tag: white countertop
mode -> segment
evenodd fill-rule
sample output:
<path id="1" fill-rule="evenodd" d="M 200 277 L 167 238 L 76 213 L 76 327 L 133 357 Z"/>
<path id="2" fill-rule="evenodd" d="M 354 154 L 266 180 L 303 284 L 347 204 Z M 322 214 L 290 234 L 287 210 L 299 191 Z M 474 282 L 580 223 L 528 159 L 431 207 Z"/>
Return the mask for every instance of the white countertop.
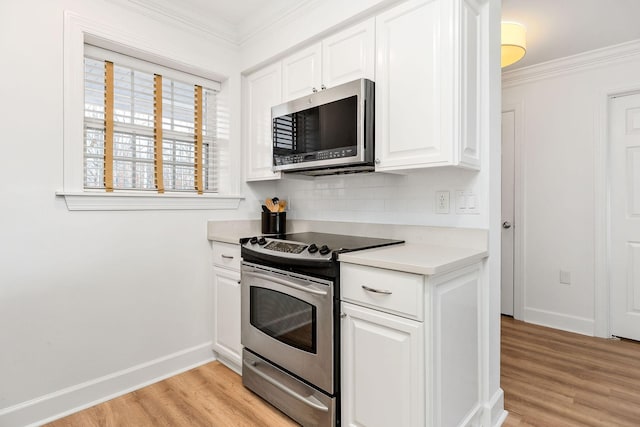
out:
<path id="1" fill-rule="evenodd" d="M 426 275 L 441 274 L 458 269 L 482 260 L 488 256 L 488 251 L 480 249 L 409 243 L 404 244 L 340 254 L 339 261 L 349 263 L 400 271 Z"/>
<path id="2" fill-rule="evenodd" d="M 480 261 L 488 256 L 486 230 L 440 227 L 392 225 L 293 220 L 287 222 L 287 231 L 291 233 L 307 231 L 321 231 L 328 233 L 390 238 L 394 239 L 405 240 L 405 244 L 341 254 L 338 261 L 349 263 L 426 275 L 442 274 Z M 240 237 L 249 237 L 261 234 L 261 224 L 259 220 L 238 220 L 236 221 L 209 221 L 207 233 L 209 240 L 235 244 L 239 244 Z"/>

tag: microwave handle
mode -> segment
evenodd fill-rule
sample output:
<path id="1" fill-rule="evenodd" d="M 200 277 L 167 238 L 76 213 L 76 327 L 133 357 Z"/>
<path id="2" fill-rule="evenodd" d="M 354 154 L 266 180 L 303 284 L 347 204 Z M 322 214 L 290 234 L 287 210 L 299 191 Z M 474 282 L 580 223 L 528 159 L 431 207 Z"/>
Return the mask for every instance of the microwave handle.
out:
<path id="1" fill-rule="evenodd" d="M 326 296 L 327 292 L 308 288 L 304 286 L 299 285 L 293 282 L 281 279 L 267 274 L 252 272 L 247 272 L 243 271 L 243 275 L 254 277 L 268 281 L 274 282 L 282 285 L 316 295 L 322 296 Z"/>
<path id="2" fill-rule="evenodd" d="M 319 403 L 309 399 L 297 393 L 285 385 L 279 382 L 262 372 L 258 368 L 258 362 L 253 361 L 249 362 L 243 360 L 243 365 L 264 380 L 268 382 L 285 393 L 307 405 L 315 409 L 324 412 L 328 412 L 329 408 Z"/>

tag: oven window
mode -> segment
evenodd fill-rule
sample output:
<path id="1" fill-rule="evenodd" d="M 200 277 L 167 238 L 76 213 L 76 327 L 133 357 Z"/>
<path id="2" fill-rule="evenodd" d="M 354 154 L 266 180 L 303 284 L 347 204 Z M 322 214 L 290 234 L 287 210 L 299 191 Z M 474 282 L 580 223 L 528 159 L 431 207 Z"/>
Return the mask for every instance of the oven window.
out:
<path id="1" fill-rule="evenodd" d="M 301 300 L 284 293 L 268 289 L 252 286 L 250 290 L 250 324 L 266 334 L 286 344 L 311 353 L 316 353 L 317 347 L 317 324 L 316 307 Z"/>

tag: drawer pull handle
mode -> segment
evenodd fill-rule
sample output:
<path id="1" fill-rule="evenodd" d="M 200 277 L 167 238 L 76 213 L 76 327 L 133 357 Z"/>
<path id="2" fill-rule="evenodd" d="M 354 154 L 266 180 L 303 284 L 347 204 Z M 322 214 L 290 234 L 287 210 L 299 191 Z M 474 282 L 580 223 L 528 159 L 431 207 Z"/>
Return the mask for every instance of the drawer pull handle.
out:
<path id="1" fill-rule="evenodd" d="M 387 295 L 391 295 L 392 293 L 392 291 L 388 290 L 383 290 L 371 288 L 367 286 L 363 285 L 361 285 L 364 290 L 375 293 Z"/>
<path id="2" fill-rule="evenodd" d="M 235 257 L 230 255 L 221 254 L 221 257 L 225 259 L 232 259 Z"/>

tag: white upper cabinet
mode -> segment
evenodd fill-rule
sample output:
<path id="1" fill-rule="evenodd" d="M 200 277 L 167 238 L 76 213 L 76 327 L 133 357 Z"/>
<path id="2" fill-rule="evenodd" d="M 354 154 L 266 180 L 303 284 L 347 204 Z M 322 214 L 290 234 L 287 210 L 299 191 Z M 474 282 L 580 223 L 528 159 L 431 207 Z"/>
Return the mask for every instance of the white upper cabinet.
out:
<path id="1" fill-rule="evenodd" d="M 480 36 L 479 11 L 474 0 L 410 0 L 376 17 L 376 171 L 389 171 L 447 165 L 453 165 L 476 169 L 480 166 L 478 143 L 478 53 Z"/>
<path id="2" fill-rule="evenodd" d="M 321 89 L 321 44 L 318 43 L 295 53 L 283 59 L 282 64 L 283 75 L 282 88 L 282 94 L 283 102 L 300 97 Z"/>
<path id="3" fill-rule="evenodd" d="M 245 124 L 245 180 L 250 181 L 276 179 L 280 178 L 280 173 L 272 171 L 273 160 L 271 107 L 282 103 L 282 72 L 281 63 L 279 62 L 252 73 L 246 77 L 245 108 L 244 112 L 246 117 Z"/>
<path id="4" fill-rule="evenodd" d="M 283 77 L 282 92 L 283 102 L 360 78 L 374 79 L 375 29 L 375 21 L 373 18 L 326 38 L 320 42 L 286 57 L 282 62 Z"/>
<path id="5" fill-rule="evenodd" d="M 322 45 L 322 83 L 327 87 L 331 87 L 361 78 L 366 78 L 373 81 L 375 70 L 374 58 L 375 52 L 375 21 L 373 18 L 349 28 L 323 40 Z"/>

